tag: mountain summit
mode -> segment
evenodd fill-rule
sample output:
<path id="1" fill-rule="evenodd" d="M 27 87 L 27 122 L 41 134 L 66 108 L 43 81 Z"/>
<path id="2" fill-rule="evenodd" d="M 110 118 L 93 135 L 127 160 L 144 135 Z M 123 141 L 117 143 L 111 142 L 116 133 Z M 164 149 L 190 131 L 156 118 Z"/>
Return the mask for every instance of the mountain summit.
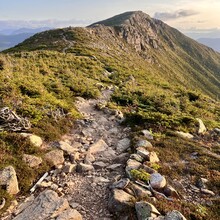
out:
<path id="1" fill-rule="evenodd" d="M 85 28 L 67 28 L 48 31 L 38 34 L 26 40 L 22 43 L 11 49 L 7 50 L 8 52 L 29 50 L 56 50 L 62 52 L 68 52 L 80 55 L 90 54 L 91 56 L 102 57 L 110 56 L 115 57 L 122 57 L 128 60 L 132 60 L 133 64 L 139 66 L 141 62 L 143 69 L 148 72 L 146 75 L 154 77 L 156 75 L 165 81 L 172 84 L 184 86 L 191 89 L 197 89 L 213 97 L 220 96 L 220 54 L 209 48 L 187 37 L 177 30 L 171 27 L 159 20 L 151 18 L 150 16 L 140 11 L 133 11 L 120 14 L 106 20 L 95 23 Z"/>

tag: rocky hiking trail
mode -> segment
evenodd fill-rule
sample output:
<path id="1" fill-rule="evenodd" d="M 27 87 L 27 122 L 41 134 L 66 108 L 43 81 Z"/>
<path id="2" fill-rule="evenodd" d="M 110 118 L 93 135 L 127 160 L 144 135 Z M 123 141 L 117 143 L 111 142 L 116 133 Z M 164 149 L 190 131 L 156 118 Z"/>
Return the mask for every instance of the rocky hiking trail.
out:
<path id="1" fill-rule="evenodd" d="M 61 141 L 50 144 L 51 151 L 46 154 L 46 158 L 54 164 L 55 168 L 44 175 L 38 183 L 31 189 L 32 193 L 28 198 L 20 198 L 19 204 L 15 201 L 9 208 L 2 218 L 2 220 L 9 220 L 13 219 L 18 220 L 50 220 L 109 220 L 113 219 L 128 220 L 138 219 L 139 220 L 149 219 L 160 220 L 182 220 L 186 219 L 181 213 L 175 210 L 169 212 L 163 217 L 154 206 L 146 201 L 154 201 L 161 198 L 168 202 L 176 199 L 179 200 L 184 199 L 191 202 L 191 199 L 182 197 L 175 189 L 168 184 L 164 176 L 157 172 L 150 164 L 157 164 L 160 160 L 151 143 L 153 137 L 147 129 L 142 131 L 143 138 L 134 143 L 135 152 L 131 153 L 131 128 L 123 126 L 121 123 L 124 119 L 122 112 L 106 107 L 106 104 L 110 97 L 113 91 L 111 89 L 103 91 L 101 98 L 88 100 L 78 97 L 75 105 L 83 117 L 76 121 L 75 125 L 70 134 L 64 135 Z M 213 196 L 213 192 L 204 187 L 206 180 L 201 179 L 203 185 L 199 191 L 192 197 L 196 197 L 200 191 L 206 194 Z M 187 180 L 183 180 L 182 184 L 187 185 Z M 185 193 L 190 195 L 191 191 Z M 188 190 L 191 185 L 187 186 Z"/>

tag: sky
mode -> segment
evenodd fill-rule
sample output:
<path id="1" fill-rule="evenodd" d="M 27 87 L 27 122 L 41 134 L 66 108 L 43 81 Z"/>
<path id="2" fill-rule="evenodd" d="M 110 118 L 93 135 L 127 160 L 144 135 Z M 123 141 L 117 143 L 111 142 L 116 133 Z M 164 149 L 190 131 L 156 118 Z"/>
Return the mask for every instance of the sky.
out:
<path id="1" fill-rule="evenodd" d="M 185 33 L 204 35 L 207 34 L 214 37 L 220 37 L 220 0 L 0 0 L 0 30 L 10 28 L 33 27 L 33 28 L 45 26 L 51 27 L 78 26 L 85 26 L 94 22 L 108 18 L 126 11 L 131 11 L 140 10 L 148 14 L 152 17 L 157 18 Z"/>

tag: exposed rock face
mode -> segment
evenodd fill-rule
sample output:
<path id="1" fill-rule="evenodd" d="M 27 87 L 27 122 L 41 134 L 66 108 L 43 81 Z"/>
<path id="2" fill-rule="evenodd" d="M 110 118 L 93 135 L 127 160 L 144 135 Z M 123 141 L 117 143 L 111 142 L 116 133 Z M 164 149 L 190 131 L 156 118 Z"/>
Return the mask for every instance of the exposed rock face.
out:
<path id="1" fill-rule="evenodd" d="M 42 163 L 42 159 L 39 157 L 32 155 L 24 154 L 23 156 L 23 160 L 26 164 L 27 163 L 28 166 L 32 168 L 32 167 L 36 167 L 40 165 Z"/>
<path id="2" fill-rule="evenodd" d="M 61 150 L 53 150 L 51 151 L 46 154 L 45 155 L 46 160 L 47 160 L 53 163 L 54 166 L 59 165 L 64 163 L 64 158 L 63 151 Z"/>
<path id="3" fill-rule="evenodd" d="M 18 183 L 16 173 L 13 167 L 11 166 L 7 166 L 9 167 L 5 167 L 1 172 L 0 170 L 0 186 L 5 186 L 6 188 L 6 190 L 9 194 L 14 195 L 18 193 L 19 191 Z"/>
<path id="4" fill-rule="evenodd" d="M 57 193 L 51 190 L 46 190 L 38 195 L 34 200 L 33 202 L 29 204 L 29 206 L 24 209 L 19 215 L 14 218 L 14 220 L 43 220 L 57 217 L 67 209 L 69 208 L 69 205 L 67 200 L 63 198 L 58 197 Z M 63 218 L 59 218 L 60 220 Z"/>

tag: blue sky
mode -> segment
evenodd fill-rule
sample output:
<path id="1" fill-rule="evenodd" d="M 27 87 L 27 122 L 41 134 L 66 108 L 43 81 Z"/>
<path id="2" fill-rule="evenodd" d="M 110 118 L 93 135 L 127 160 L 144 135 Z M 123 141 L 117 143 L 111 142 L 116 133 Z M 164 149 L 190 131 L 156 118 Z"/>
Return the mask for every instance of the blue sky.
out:
<path id="1" fill-rule="evenodd" d="M 93 22 L 104 19 L 123 12 L 128 11 L 141 10 L 153 17 L 157 17 L 172 26 L 186 32 L 189 31 L 203 31 L 220 30 L 220 0 L 0 0 L 0 21 L 6 21 L 10 20 L 10 24 L 18 25 L 19 23 L 24 26 L 43 26 L 66 26 L 70 25 L 74 26 L 84 26 Z M 0 22 L 0 30 L 1 26 L 2 22 Z"/>

